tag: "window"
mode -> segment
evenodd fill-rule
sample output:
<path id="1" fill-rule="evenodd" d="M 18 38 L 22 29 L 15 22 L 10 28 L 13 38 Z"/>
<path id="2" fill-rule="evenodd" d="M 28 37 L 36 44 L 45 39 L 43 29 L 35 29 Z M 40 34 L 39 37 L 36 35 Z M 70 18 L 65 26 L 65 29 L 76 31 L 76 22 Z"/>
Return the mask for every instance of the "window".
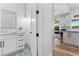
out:
<path id="1" fill-rule="evenodd" d="M 73 19 L 71 23 L 72 29 L 79 29 L 79 19 L 75 19 L 74 20 Z"/>

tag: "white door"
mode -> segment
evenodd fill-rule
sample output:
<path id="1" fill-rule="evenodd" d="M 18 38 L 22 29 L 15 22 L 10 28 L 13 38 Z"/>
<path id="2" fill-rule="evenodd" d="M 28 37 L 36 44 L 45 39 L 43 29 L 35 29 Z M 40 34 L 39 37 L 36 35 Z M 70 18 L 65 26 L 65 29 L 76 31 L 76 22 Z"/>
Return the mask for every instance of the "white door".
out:
<path id="1" fill-rule="evenodd" d="M 31 28 L 32 32 L 31 37 L 31 47 L 32 55 L 35 56 L 37 55 L 37 44 L 36 31 L 36 4 L 31 4 L 32 9 L 31 10 Z"/>
<path id="2" fill-rule="evenodd" d="M 52 36 L 53 31 L 52 33 L 53 28 L 52 30 L 51 27 L 52 21 L 51 23 L 52 17 L 52 7 L 53 9 L 52 4 L 31 4 L 31 31 L 32 29 L 31 37 L 31 41 L 30 39 L 31 43 L 31 47 L 32 55 L 36 56 L 38 53 L 38 56 L 46 56 L 47 54 L 47 57 L 50 53 L 51 51 L 52 53 L 52 45 L 53 47 L 52 42 L 53 37 L 52 39 L 53 34 Z M 39 33 L 39 37 L 37 39 L 36 35 L 37 31 Z M 36 16 L 36 10 L 40 11 L 39 12 L 38 16 L 37 14 Z"/>
<path id="3" fill-rule="evenodd" d="M 26 19 L 29 21 L 26 21 L 26 33 L 27 37 L 26 44 L 28 44 L 31 48 L 32 55 L 35 56 L 37 55 L 37 46 L 36 42 L 37 44 L 36 35 L 36 4 L 34 3 L 35 4 L 29 3 L 31 4 L 26 4 Z"/>
<path id="4" fill-rule="evenodd" d="M 54 32 L 52 27 L 54 26 L 52 25 L 53 23 L 52 19 L 53 21 L 53 4 L 49 3 L 44 4 L 40 3 L 38 5 L 39 14 L 38 15 L 38 31 L 39 35 L 38 40 L 38 55 L 41 56 L 46 56 L 50 55 L 53 49 L 54 48 L 52 48 L 54 43 L 53 42 L 53 38 L 54 34 L 53 36 Z M 53 43 L 53 44 L 52 45 L 52 43 Z"/>
<path id="5" fill-rule="evenodd" d="M 5 55 L 13 52 L 16 51 L 16 39 L 13 35 L 14 38 L 8 38 L 7 36 L 7 39 L 3 39 L 3 55 Z M 9 37 L 10 37 L 10 36 L 9 35 Z"/>

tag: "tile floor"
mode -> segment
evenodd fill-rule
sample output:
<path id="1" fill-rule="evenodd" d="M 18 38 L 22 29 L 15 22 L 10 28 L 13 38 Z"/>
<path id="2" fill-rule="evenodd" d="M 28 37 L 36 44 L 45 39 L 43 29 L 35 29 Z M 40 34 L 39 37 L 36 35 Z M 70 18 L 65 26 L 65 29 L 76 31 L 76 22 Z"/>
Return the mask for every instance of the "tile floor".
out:
<path id="1" fill-rule="evenodd" d="M 24 50 L 18 52 L 14 54 L 8 55 L 11 56 L 32 56 L 31 52 L 31 48 L 27 47 L 25 47 Z"/>

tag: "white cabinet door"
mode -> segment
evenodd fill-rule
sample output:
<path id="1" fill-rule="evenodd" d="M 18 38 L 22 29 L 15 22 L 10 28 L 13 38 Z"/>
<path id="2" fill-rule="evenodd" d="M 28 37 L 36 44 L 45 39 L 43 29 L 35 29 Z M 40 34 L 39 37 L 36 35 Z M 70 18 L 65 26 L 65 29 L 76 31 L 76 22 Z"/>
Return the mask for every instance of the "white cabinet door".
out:
<path id="1" fill-rule="evenodd" d="M 71 34 L 72 38 L 71 36 L 72 43 L 73 45 L 78 46 L 79 46 L 79 33 L 73 33 Z"/>
<path id="2" fill-rule="evenodd" d="M 64 32 L 63 35 L 63 42 L 69 44 L 77 46 L 79 46 L 79 33 L 71 32 L 70 31 L 68 35 L 68 32 Z"/>
<path id="3" fill-rule="evenodd" d="M 69 44 L 70 42 L 70 33 L 68 32 L 63 32 L 63 42 Z"/>
<path id="4" fill-rule="evenodd" d="M 65 32 L 63 34 L 63 42 L 65 43 L 69 43 L 67 42 L 68 40 L 68 34 L 69 33 Z"/>
<path id="5" fill-rule="evenodd" d="M 6 38 L 8 39 L 3 39 L 3 55 L 5 55 L 13 52 L 16 51 L 16 38 Z"/>

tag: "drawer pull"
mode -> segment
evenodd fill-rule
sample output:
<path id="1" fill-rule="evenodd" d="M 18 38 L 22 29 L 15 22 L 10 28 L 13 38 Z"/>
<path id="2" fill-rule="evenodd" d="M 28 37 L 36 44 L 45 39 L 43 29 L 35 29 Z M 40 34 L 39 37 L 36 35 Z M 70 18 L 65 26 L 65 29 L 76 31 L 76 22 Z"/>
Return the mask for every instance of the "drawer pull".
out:
<path id="1" fill-rule="evenodd" d="M 22 35 L 17 35 L 20 36 L 24 36 Z"/>
<path id="2" fill-rule="evenodd" d="M 23 41 L 23 39 L 19 40 L 17 41 Z"/>
<path id="3" fill-rule="evenodd" d="M 23 47 L 25 45 L 21 45 L 18 47 Z"/>

